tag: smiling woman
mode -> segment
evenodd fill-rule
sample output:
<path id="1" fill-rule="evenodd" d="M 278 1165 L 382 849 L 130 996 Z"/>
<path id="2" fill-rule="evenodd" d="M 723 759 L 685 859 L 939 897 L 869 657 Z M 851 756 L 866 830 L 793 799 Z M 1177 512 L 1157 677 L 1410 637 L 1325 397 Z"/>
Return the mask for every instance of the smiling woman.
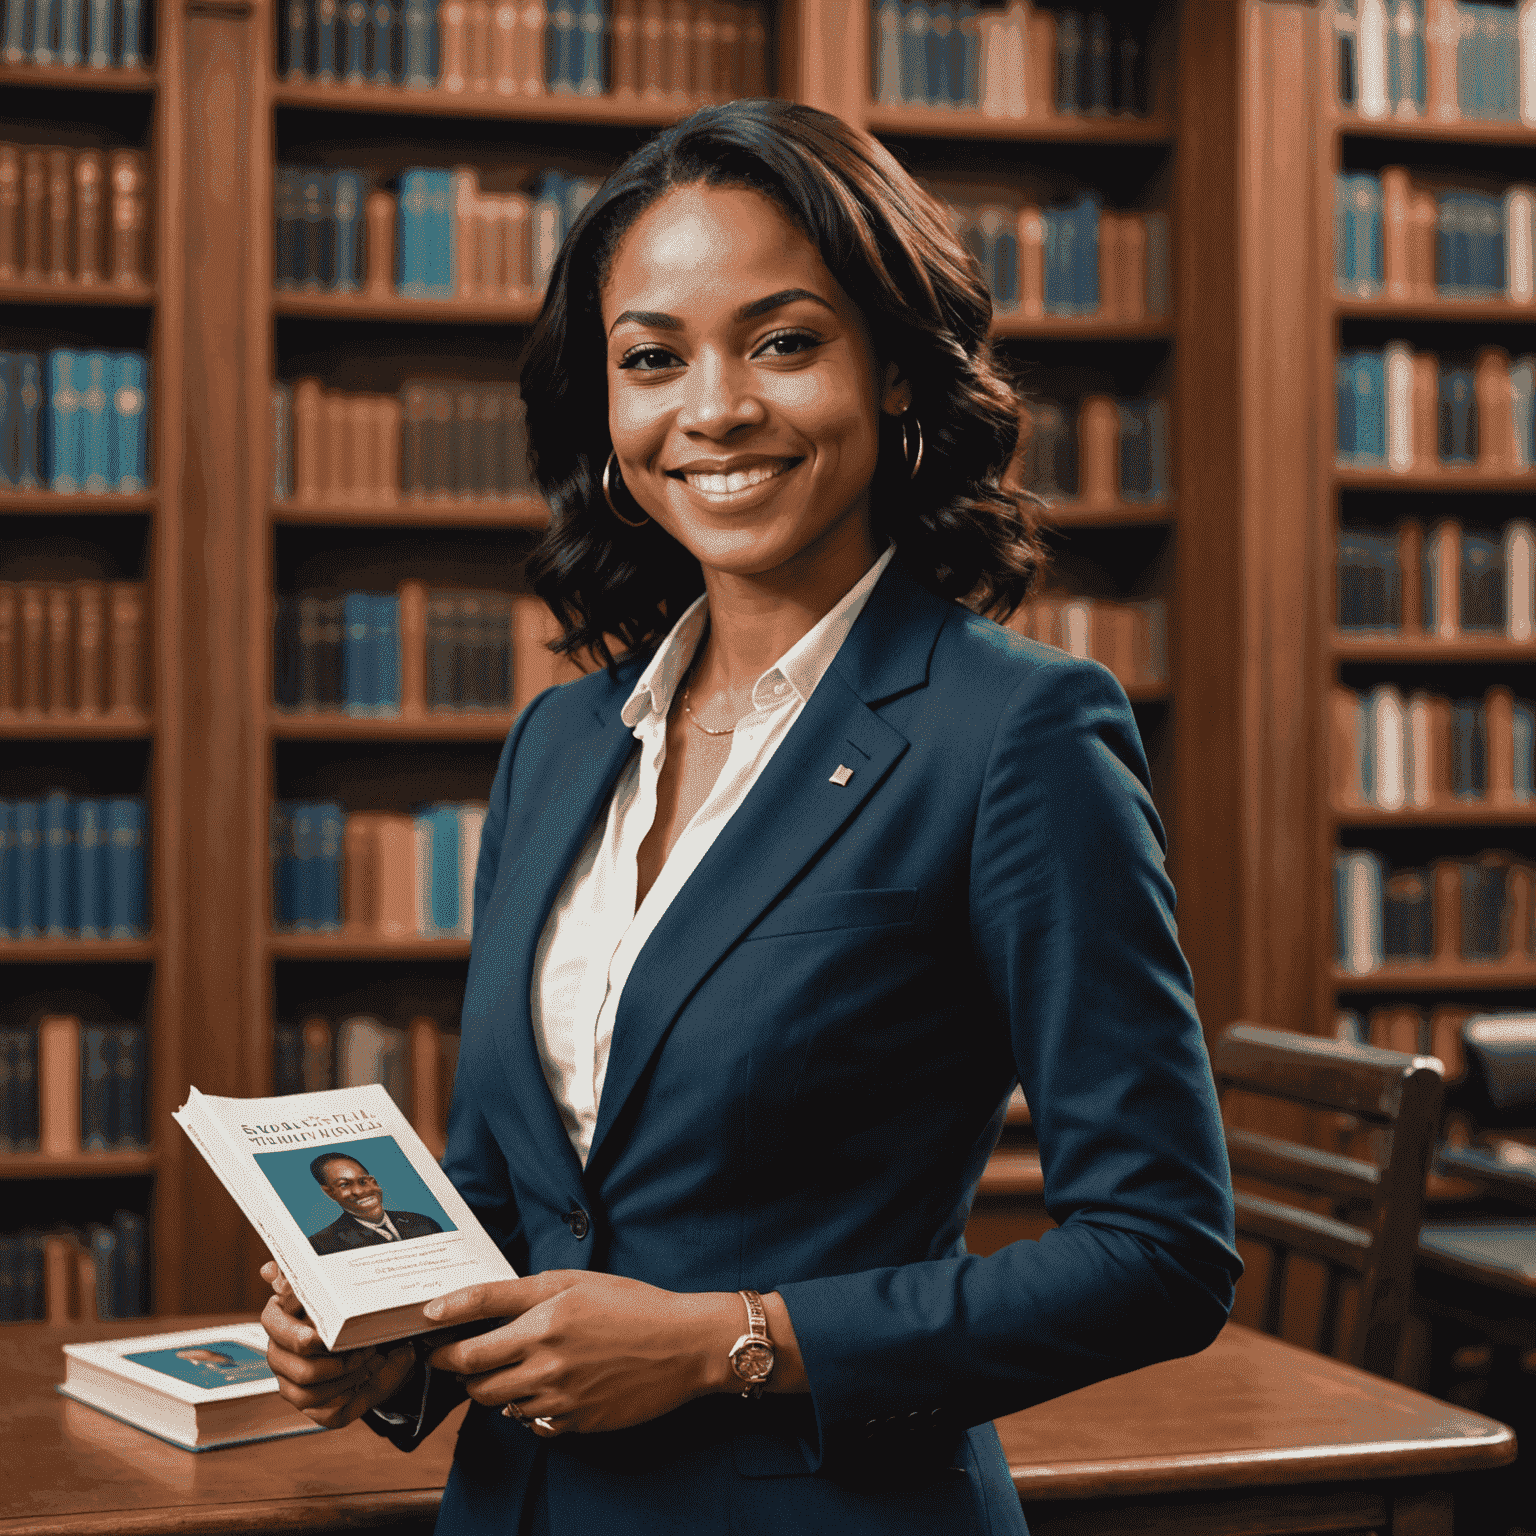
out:
<path id="1" fill-rule="evenodd" d="M 1022 600 L 1039 556 L 1033 512 L 1005 475 L 1017 438 L 1017 401 L 990 353 L 988 292 L 938 207 L 873 140 L 812 108 L 757 100 L 702 110 L 639 151 L 590 201 L 560 254 L 522 374 L 533 459 L 553 517 L 532 569 L 569 651 L 590 650 L 604 666 L 528 705 L 505 745 L 481 838 L 471 959 L 445 1169 L 523 1278 L 430 1302 L 433 1320 L 482 1331 L 415 1356 L 326 1357 L 280 1274 L 265 1315 L 282 1392 L 322 1424 L 366 1420 L 407 1450 L 470 1396 L 437 1529 L 453 1535 L 755 1532 L 842 1536 L 1025 1529 L 991 1419 L 1107 1376 L 1206 1345 L 1224 1322 L 1238 1265 L 1223 1143 L 1141 742 L 1124 692 L 1104 668 L 1020 638 L 991 621 Z M 965 1219 L 1016 1081 L 1032 1105 L 1054 1231 L 982 1258 L 965 1253 Z M 381 1207 L 363 1165 L 343 1160 L 329 1181 L 337 1203 Z"/>

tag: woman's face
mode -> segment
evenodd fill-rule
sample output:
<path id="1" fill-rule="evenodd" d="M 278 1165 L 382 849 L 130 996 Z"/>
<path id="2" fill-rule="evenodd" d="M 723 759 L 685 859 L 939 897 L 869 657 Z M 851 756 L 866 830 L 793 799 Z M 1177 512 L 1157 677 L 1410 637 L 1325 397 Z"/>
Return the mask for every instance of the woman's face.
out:
<path id="1" fill-rule="evenodd" d="M 792 575 L 842 550 L 867 562 L 873 548 L 868 490 L 876 465 L 879 413 L 900 414 L 911 398 L 890 364 L 881 378 L 863 317 L 807 239 L 770 199 L 754 190 L 695 185 L 672 190 L 642 215 L 620 241 L 602 296 L 611 436 L 625 487 L 641 508 L 711 570 L 745 576 Z"/>

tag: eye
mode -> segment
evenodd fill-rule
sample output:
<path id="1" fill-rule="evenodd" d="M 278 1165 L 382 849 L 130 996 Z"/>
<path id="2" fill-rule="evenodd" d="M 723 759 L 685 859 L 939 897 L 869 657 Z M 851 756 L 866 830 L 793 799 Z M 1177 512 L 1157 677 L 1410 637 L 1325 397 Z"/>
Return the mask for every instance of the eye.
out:
<path id="1" fill-rule="evenodd" d="M 778 357 L 793 356 L 820 344 L 820 337 L 806 330 L 786 330 L 772 334 L 760 346 L 755 356 Z"/>
<path id="2" fill-rule="evenodd" d="M 621 357 L 617 365 L 620 370 L 657 371 L 674 365 L 679 361 L 673 353 L 652 343 L 635 347 Z"/>

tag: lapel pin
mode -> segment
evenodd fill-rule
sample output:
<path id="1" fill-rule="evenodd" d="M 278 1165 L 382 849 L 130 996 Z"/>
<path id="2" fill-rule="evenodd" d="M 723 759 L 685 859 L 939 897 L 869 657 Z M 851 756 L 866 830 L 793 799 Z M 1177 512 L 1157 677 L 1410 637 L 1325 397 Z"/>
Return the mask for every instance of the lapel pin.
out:
<path id="1" fill-rule="evenodd" d="M 841 763 L 829 777 L 829 782 L 840 787 L 846 786 L 853 776 L 853 770 Z"/>

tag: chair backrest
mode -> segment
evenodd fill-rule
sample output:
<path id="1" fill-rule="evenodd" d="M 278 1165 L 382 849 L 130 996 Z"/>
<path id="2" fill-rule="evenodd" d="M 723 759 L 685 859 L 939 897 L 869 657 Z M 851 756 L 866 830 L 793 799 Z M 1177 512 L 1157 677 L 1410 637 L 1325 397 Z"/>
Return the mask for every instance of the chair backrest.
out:
<path id="1" fill-rule="evenodd" d="M 1229 1125 L 1225 1135 L 1234 1175 L 1328 1204 L 1328 1213 L 1239 1190 L 1235 1197 L 1238 1236 L 1262 1242 L 1272 1255 L 1259 1326 L 1272 1335 L 1280 1333 L 1290 1259 L 1299 1254 L 1322 1264 L 1326 1277 L 1315 1347 L 1377 1374 L 1392 1376 L 1410 1299 L 1425 1180 L 1442 1098 L 1442 1070 L 1438 1059 L 1240 1023 L 1229 1026 L 1212 1050 L 1213 1071 L 1223 1100 L 1234 1091 L 1350 1118 L 1375 1135 L 1359 1137 L 1373 1151 L 1371 1161 Z M 1337 1337 L 1342 1291 L 1353 1280 L 1360 1285 L 1354 1320 L 1343 1339 Z"/>

